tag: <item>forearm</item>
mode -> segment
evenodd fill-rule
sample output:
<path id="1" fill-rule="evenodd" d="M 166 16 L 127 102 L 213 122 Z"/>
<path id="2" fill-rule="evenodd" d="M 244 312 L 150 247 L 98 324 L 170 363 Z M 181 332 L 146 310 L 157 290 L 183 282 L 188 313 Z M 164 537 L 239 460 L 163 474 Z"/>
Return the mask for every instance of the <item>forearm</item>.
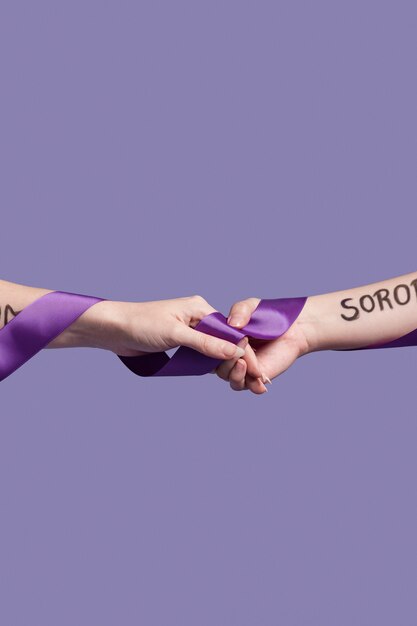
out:
<path id="1" fill-rule="evenodd" d="M 112 338 L 119 332 L 120 324 L 120 315 L 116 302 L 104 300 L 93 305 L 68 327 L 57 337 L 46 346 L 46 348 L 89 347 L 95 347 L 112 350 Z M 24 285 L 3 280 L 0 280 L 0 330 L 22 311 L 26 307 L 39 298 L 53 290 Z"/>
<path id="2" fill-rule="evenodd" d="M 388 342 L 406 334 L 417 328 L 417 272 L 414 272 L 367 285 L 325 294 L 309 296 L 298 320 L 306 337 L 310 352 L 328 349 L 344 349 L 361 347 L 382 342 Z"/>
<path id="3" fill-rule="evenodd" d="M 50 292 L 51 290 L 22 285 L 3 280 L 0 280 L 0 330 L 27 306 L 43 295 Z"/>
<path id="4" fill-rule="evenodd" d="M 3 336 L 5 350 L 4 359 L 0 366 L 0 382 L 35 353 L 44 348 L 91 347 L 109 350 L 120 357 L 134 357 L 158 353 L 180 346 L 193 349 L 210 358 L 208 362 L 200 363 L 200 367 L 212 369 L 212 360 L 237 359 L 245 355 L 245 349 L 231 341 L 197 330 L 198 322 L 216 311 L 202 296 L 197 295 L 159 301 L 141 302 L 111 301 L 94 296 L 27 286 L 0 280 L 0 306 L 3 313 L 0 331 L 0 345 Z M 134 372 L 144 376 L 155 375 L 167 365 L 166 358 L 157 356 L 156 360 L 152 360 L 151 371 L 149 359 L 142 368 L 128 360 L 122 361 Z M 194 371 L 183 356 L 183 362 L 175 365 L 180 373 Z M 171 371 L 168 375 L 180 375 Z M 46 299 L 36 305 L 35 301 Z"/>

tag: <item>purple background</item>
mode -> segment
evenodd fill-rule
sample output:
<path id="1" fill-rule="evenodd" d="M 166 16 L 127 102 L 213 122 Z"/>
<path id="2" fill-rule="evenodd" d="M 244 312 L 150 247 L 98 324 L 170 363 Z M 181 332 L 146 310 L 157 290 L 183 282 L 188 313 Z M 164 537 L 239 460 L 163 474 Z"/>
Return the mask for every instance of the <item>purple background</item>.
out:
<path id="1" fill-rule="evenodd" d="M 0 15 L 0 230 L 2 279 L 119 300 L 161 299 L 201 293 L 223 314 L 239 298 L 301 296 L 349 288 L 416 270 L 417 9 L 414 2 L 232 2 L 24 1 L 2 1 Z M 1 384 L 0 455 L 0 622 L 8 626 L 67 625 L 329 626 L 414 625 L 417 619 L 416 348 L 307 355 L 275 381 L 266 396 L 236 393 L 216 377 L 144 380 L 130 373 L 112 353 L 79 348 L 43 351 Z"/>

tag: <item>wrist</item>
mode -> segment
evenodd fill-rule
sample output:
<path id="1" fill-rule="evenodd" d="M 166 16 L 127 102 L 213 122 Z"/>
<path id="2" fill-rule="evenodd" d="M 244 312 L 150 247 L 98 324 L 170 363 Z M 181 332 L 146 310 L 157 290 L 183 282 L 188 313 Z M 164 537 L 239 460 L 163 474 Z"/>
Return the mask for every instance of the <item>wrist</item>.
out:
<path id="1" fill-rule="evenodd" d="M 324 350 L 349 348 L 355 346 L 355 340 L 351 333 L 347 333 L 345 328 L 342 327 L 340 316 L 337 311 L 337 305 L 334 293 L 321 294 L 309 296 L 297 321 L 305 337 L 306 353 L 314 352 Z"/>
<path id="2" fill-rule="evenodd" d="M 81 347 L 96 348 L 112 350 L 116 345 L 124 326 L 124 318 L 122 309 L 117 302 L 109 300 L 104 300 L 94 304 L 88 309 L 58 336 L 53 341 L 48 344 L 47 348 L 58 348 Z"/>
<path id="3" fill-rule="evenodd" d="M 296 321 L 297 326 L 299 330 L 304 338 L 304 345 L 302 353 L 306 354 L 317 351 L 322 350 L 323 341 L 322 337 L 323 331 L 323 312 L 320 308 L 320 303 L 318 300 L 318 296 L 309 296 L 306 301 L 302 310 Z"/>
<path id="4" fill-rule="evenodd" d="M 366 320 L 354 326 L 350 326 L 342 317 L 339 309 L 340 301 L 349 296 L 353 292 L 341 291 L 309 296 L 298 320 L 304 334 L 308 353 L 323 350 L 332 350 L 355 349 L 380 340 L 380 332 L 372 320 Z"/>

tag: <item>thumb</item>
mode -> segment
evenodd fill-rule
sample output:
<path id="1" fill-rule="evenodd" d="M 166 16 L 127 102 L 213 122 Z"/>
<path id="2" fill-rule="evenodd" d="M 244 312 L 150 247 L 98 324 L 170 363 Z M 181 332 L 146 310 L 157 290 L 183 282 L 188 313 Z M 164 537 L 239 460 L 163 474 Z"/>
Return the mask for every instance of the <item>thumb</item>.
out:
<path id="1" fill-rule="evenodd" d="M 235 345 L 231 342 L 221 339 L 196 330 L 185 325 L 181 324 L 176 337 L 179 344 L 192 348 L 212 358 L 225 360 L 242 357 L 245 353 L 244 349 Z"/>
<path id="2" fill-rule="evenodd" d="M 229 315 L 228 320 L 228 324 L 232 326 L 241 328 L 245 326 L 249 323 L 251 315 L 255 310 L 260 302 L 260 298 L 248 298 L 248 299 L 237 302 L 232 306 Z"/>

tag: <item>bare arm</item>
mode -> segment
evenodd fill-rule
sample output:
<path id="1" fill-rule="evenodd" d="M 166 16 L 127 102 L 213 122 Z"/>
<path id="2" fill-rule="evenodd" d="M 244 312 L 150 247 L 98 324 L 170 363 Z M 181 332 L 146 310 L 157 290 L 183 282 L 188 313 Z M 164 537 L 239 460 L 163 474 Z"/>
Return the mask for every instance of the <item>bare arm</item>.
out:
<path id="1" fill-rule="evenodd" d="M 355 348 L 377 343 L 387 342 L 404 335 L 417 328 L 417 272 L 414 272 L 367 285 L 320 295 L 314 295 L 309 297 L 303 310 L 300 315 L 300 323 L 305 329 L 305 333 L 310 352 L 319 350 Z"/>
<path id="2" fill-rule="evenodd" d="M 109 350 L 121 356 L 135 356 L 151 352 L 163 351 L 181 345 L 185 345 L 214 358 L 223 359 L 237 358 L 245 354 L 244 348 L 237 347 L 232 343 L 193 329 L 201 319 L 215 310 L 203 297 L 196 295 L 173 299 L 148 302 L 129 302 L 105 300 L 95 303 L 57 337 L 45 347 L 50 348 L 91 347 Z M 10 322 L 27 306 L 39 298 L 53 290 L 28 286 L 0 279 L 0 349 L 1 347 L 1 329 Z M 245 346 L 247 339 L 239 344 Z"/>
<path id="3" fill-rule="evenodd" d="M 96 304 L 81 315 L 71 326 L 66 329 L 45 348 L 84 347 L 96 347 L 109 348 L 110 334 L 115 331 L 120 323 L 120 312 L 113 301 L 104 301 Z M 42 296 L 54 290 L 24 285 L 0 279 L 0 330 L 23 310 L 27 306 Z"/>
<path id="4" fill-rule="evenodd" d="M 318 295 L 309 296 L 299 316 L 285 334 L 275 340 L 264 343 L 251 340 L 252 346 L 256 351 L 257 362 L 259 370 L 270 378 L 278 376 L 291 366 L 298 357 L 316 351 L 334 349 L 353 349 L 380 343 L 387 343 L 409 333 L 417 328 L 417 271 L 366 285 Z M 251 366 L 247 359 L 251 344 L 248 345 L 244 359 L 226 361 L 219 366 L 216 371 L 219 376 L 230 383 L 233 390 L 249 389 L 255 393 L 264 393 L 266 389 L 253 375 Z M 229 324 L 241 328 L 248 323 L 252 313 L 260 302 L 260 298 L 250 298 L 233 304 L 229 316 Z"/>

